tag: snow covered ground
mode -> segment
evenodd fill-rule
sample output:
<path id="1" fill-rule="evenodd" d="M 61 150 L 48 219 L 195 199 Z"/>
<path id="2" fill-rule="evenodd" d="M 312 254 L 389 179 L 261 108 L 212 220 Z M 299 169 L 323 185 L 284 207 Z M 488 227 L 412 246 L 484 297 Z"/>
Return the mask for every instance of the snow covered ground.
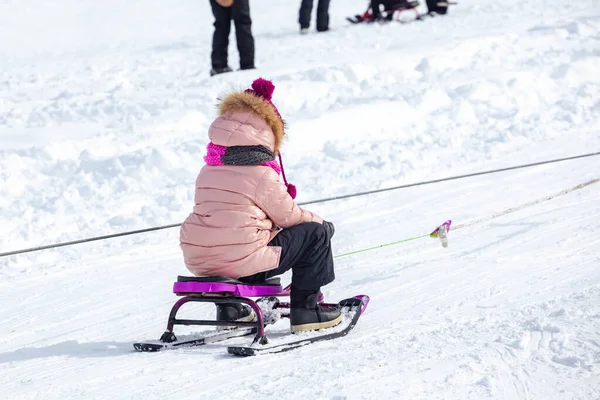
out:
<path id="1" fill-rule="evenodd" d="M 288 179 L 298 186 L 301 201 L 600 151 L 600 6 L 599 0 L 461 1 L 446 17 L 403 25 L 348 26 L 344 17 L 363 11 L 365 0 L 332 1 L 330 33 L 298 36 L 296 1 L 276 0 L 252 2 L 258 69 L 208 78 L 212 18 L 207 1 L 3 0 L 0 11 L 0 252 L 182 221 L 191 210 L 193 182 L 200 167 L 217 96 L 234 88 L 246 88 L 258 75 L 275 81 L 275 100 L 290 129 L 283 155 Z M 600 177 L 600 156 L 310 206 L 308 207 L 336 224 L 335 253 L 340 254 L 428 233 L 447 218 L 462 228 L 451 230 L 449 248 L 426 238 L 337 259 L 337 280 L 323 289 L 330 302 L 364 292 L 372 297 L 368 310 L 348 337 L 281 354 L 247 359 L 231 358 L 219 345 L 155 354 L 133 353 L 131 342 L 160 337 L 173 301 L 172 283 L 178 274 L 187 274 L 178 246 L 178 228 L 0 259 L 0 398 L 14 399 L 374 399 L 380 397 L 402 399 L 600 399 L 600 182 L 547 200 L 552 195 Z M 213 315 L 211 306 L 196 306 L 197 315 Z M 238 67 L 232 32 L 231 66 Z M 272 329 L 288 329 L 283 321 Z"/>

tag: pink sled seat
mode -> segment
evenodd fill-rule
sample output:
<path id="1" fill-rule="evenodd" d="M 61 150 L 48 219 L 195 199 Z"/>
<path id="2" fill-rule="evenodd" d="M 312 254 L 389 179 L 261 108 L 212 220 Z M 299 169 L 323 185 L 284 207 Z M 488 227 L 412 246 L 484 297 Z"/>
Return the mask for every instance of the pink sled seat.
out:
<path id="1" fill-rule="evenodd" d="M 178 281 L 173 284 L 173 292 L 176 294 L 199 293 L 214 293 L 229 294 L 237 296 L 248 297 L 277 296 L 275 295 L 288 296 L 289 292 L 282 289 L 279 278 L 272 278 L 263 283 L 257 284 L 253 284 L 245 283 L 239 280 L 225 277 L 197 277 L 179 276 Z"/>

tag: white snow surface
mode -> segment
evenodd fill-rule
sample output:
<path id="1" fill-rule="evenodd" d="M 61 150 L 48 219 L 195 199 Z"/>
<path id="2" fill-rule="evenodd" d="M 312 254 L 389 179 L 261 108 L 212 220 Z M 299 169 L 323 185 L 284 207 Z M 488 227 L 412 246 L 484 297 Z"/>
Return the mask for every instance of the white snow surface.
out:
<path id="1" fill-rule="evenodd" d="M 274 101 L 289 126 L 283 154 L 287 177 L 298 186 L 300 202 L 326 197 L 600 151 L 600 4 L 599 0 L 459 1 L 447 15 L 405 25 L 349 26 L 344 17 L 363 12 L 365 0 L 331 1 L 331 32 L 298 35 L 297 2 L 275 0 L 251 2 L 258 70 L 208 77 L 213 18 L 207 1 L 109 0 L 3 0 L 0 9 L 0 252 L 179 222 L 191 211 L 195 176 L 201 167 L 218 96 L 233 89 L 244 89 L 259 75 L 275 82 Z M 580 159 L 307 206 L 337 226 L 333 244 L 336 255 L 426 234 L 449 218 L 460 229 L 450 229 L 448 249 L 427 237 L 336 259 L 336 281 L 322 289 L 330 302 L 365 293 L 372 299 L 367 310 L 349 336 L 280 354 L 248 358 L 229 357 L 222 344 L 151 354 L 133 352 L 133 341 L 157 339 L 164 330 L 170 306 L 178 299 L 171 291 L 176 275 L 189 275 L 182 262 L 177 228 L 0 258 L 0 399 L 600 399 L 600 183 L 552 196 L 600 177 L 600 156 Z M 213 317 L 214 305 L 192 305 L 187 315 Z M 230 43 L 230 66 L 238 68 L 233 28 Z M 284 332 L 289 327 L 281 320 L 270 330 Z"/>

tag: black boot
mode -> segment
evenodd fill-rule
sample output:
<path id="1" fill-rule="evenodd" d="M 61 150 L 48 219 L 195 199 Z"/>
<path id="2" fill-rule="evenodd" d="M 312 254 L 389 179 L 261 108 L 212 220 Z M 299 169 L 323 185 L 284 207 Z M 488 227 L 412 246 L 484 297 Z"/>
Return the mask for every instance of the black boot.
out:
<path id="1" fill-rule="evenodd" d="M 217 75 L 224 73 L 232 72 L 233 71 L 228 65 L 227 67 L 221 68 L 215 68 L 211 69 L 210 73 L 211 77 Z"/>
<path id="2" fill-rule="evenodd" d="M 309 331 L 329 328 L 335 326 L 341 322 L 343 318 L 342 313 L 336 309 L 322 307 L 318 302 L 321 295 L 321 291 L 302 291 L 292 289 L 290 309 L 290 324 L 292 333 L 304 331 Z"/>
<path id="3" fill-rule="evenodd" d="M 223 304 L 217 304 L 216 307 L 217 308 L 216 319 L 218 321 L 226 321 L 247 322 L 251 322 L 256 320 L 256 314 L 250 307 L 243 304 L 237 303 L 227 303 Z M 234 328 L 234 326 L 217 326 L 217 330 L 229 329 Z"/>

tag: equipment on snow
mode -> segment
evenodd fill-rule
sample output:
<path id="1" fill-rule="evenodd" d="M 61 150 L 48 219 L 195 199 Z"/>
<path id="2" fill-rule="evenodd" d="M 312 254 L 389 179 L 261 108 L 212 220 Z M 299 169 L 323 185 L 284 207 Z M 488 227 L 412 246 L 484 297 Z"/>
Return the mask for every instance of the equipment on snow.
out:
<path id="1" fill-rule="evenodd" d="M 408 10 L 414 11 L 417 20 L 418 19 L 422 18 L 416 8 L 420 3 L 417 1 L 394 1 L 392 2 L 388 2 L 384 4 L 384 10 L 377 22 L 389 22 L 393 20 L 399 20 L 401 13 Z M 376 22 L 373 17 L 373 13 L 369 4 L 368 8 L 362 15 L 358 14 L 353 17 L 347 17 L 348 21 L 354 24 L 366 22 Z"/>
<path id="2" fill-rule="evenodd" d="M 367 9 L 363 14 L 358 14 L 352 17 L 347 17 L 347 20 L 353 24 L 379 22 L 387 22 L 396 21 L 402 23 L 406 23 L 407 21 L 401 19 L 400 17 L 403 11 L 413 11 L 415 15 L 415 20 L 423 20 L 423 16 L 433 16 L 437 14 L 446 14 L 448 6 L 457 4 L 456 2 L 429 0 L 426 1 L 428 10 L 427 14 L 421 15 L 416 8 L 420 5 L 419 1 L 388 0 L 379 2 L 385 7 L 379 18 L 374 18 L 374 14 L 370 4 Z"/>
<path id="3" fill-rule="evenodd" d="M 366 308 L 370 298 L 366 295 L 358 295 L 335 304 L 323 302 L 322 292 L 315 295 L 320 309 L 341 312 L 342 317 L 340 323 L 332 327 L 316 331 L 296 333 L 285 337 L 282 344 L 280 338 L 271 344 L 265 333 L 265 327 L 273 324 L 282 318 L 290 318 L 291 310 L 289 302 L 282 302 L 279 297 L 290 297 L 290 286 L 282 288 L 279 277 L 271 278 L 259 284 L 249 284 L 240 280 L 223 277 L 199 277 L 179 276 L 173 287 L 173 292 L 178 296 L 183 296 L 173 306 L 169 315 L 166 330 L 158 341 L 133 343 L 135 350 L 142 352 L 154 352 L 169 349 L 196 346 L 223 341 L 242 336 L 255 335 L 251 346 L 229 346 L 227 350 L 230 354 L 244 356 L 285 351 L 300 347 L 310 343 L 337 338 L 346 335 L 356 324 L 360 316 Z M 188 302 L 212 303 L 221 307 L 216 320 L 178 319 L 177 314 L 180 308 Z M 196 336 L 177 338 L 174 332 L 175 325 L 183 325 L 216 326 L 218 330 L 205 332 Z M 253 320 L 247 320 L 253 315 Z"/>
<path id="4" fill-rule="evenodd" d="M 262 346 L 251 346 L 247 347 L 239 346 L 229 346 L 227 350 L 229 354 L 244 356 L 250 356 L 262 354 L 268 354 L 284 352 L 308 345 L 320 341 L 330 340 L 345 336 L 353 329 L 368 303 L 369 299 L 367 295 L 361 295 L 340 301 L 337 306 L 342 312 L 345 318 L 349 319 L 349 323 L 345 324 L 340 328 L 339 326 L 325 330 L 323 334 L 316 334 L 312 332 L 305 335 L 300 334 L 294 335 L 302 337 L 300 339 L 285 343 Z"/>
<path id="5" fill-rule="evenodd" d="M 449 232 L 452 221 L 448 220 L 434 230 L 430 235 L 430 237 L 439 237 L 443 247 L 448 247 L 448 237 L 447 233 Z"/>

